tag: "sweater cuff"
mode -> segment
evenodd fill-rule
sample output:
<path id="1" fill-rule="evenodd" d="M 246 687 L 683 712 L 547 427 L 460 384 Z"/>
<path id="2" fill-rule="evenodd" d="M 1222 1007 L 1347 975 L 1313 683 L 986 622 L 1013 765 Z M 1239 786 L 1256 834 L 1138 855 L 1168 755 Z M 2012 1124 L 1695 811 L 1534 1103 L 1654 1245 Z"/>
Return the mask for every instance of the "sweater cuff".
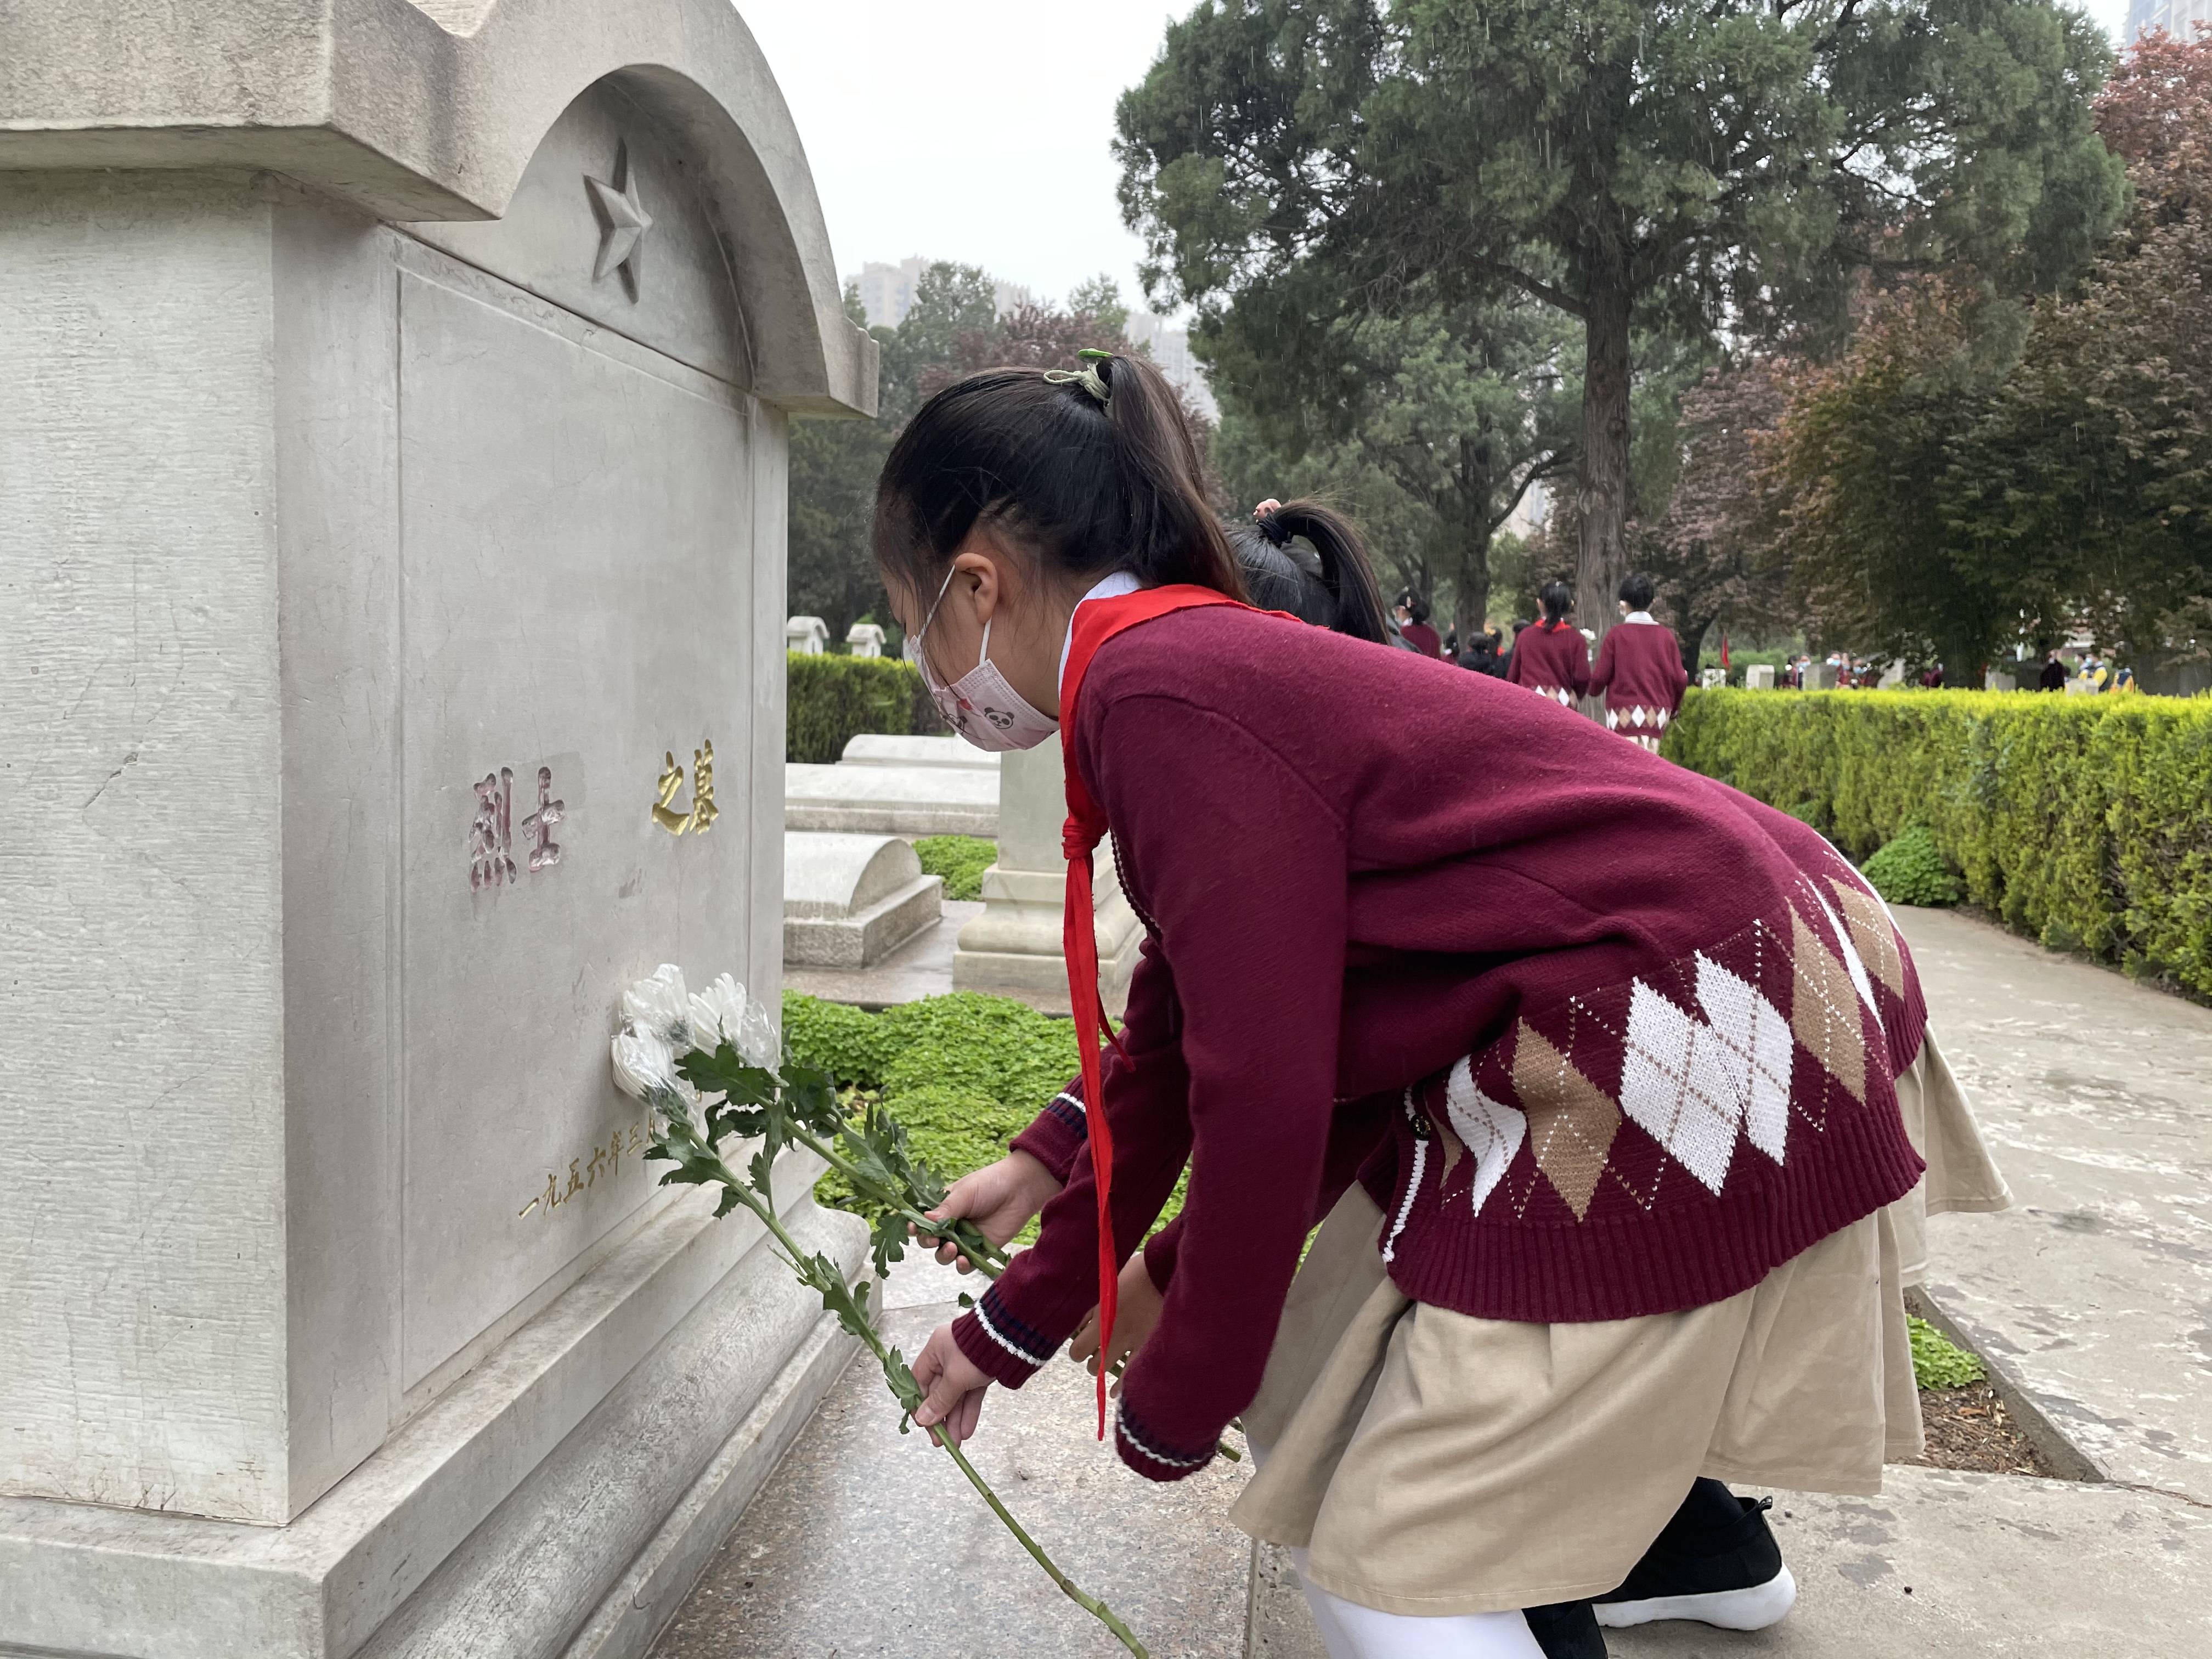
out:
<path id="1" fill-rule="evenodd" d="M 1217 1454 L 1219 1436 L 1218 1432 L 1201 1447 L 1186 1448 L 1164 1443 L 1159 1437 L 1132 1417 L 1125 1398 L 1117 1407 L 1115 1427 L 1116 1449 L 1123 1462 L 1143 1477 L 1160 1483 L 1182 1480 L 1211 1462 Z"/>
<path id="2" fill-rule="evenodd" d="M 1024 1152 L 1036 1158 L 1064 1186 L 1069 1183 L 1078 1161 L 1088 1149 L 1087 1122 L 1079 1092 L 1079 1081 L 1057 1095 L 1010 1144 L 1010 1151 Z"/>
<path id="3" fill-rule="evenodd" d="M 963 1354 L 994 1381 L 1010 1389 L 1018 1389 L 1048 1361 L 1057 1346 L 1006 1310 L 995 1284 L 986 1291 L 972 1310 L 952 1322 L 953 1339 Z"/>

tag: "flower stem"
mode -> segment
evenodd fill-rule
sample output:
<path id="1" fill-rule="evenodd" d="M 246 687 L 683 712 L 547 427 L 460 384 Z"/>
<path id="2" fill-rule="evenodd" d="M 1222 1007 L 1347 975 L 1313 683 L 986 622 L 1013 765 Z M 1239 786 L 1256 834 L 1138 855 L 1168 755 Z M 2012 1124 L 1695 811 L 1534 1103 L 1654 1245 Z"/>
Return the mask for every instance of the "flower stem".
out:
<path id="1" fill-rule="evenodd" d="M 1023 1528 L 966 1457 L 960 1447 L 939 1425 L 929 1432 L 951 1456 L 959 1468 L 1023 1547 L 1066 1595 L 1107 1627 L 1130 1653 L 1148 1657 L 1147 1650 L 1105 1603 L 1085 1592 L 1069 1578 Z"/>
<path id="2" fill-rule="evenodd" d="M 841 1322 L 868 1347 L 884 1373 L 886 1386 L 898 1397 L 900 1393 L 892 1378 L 893 1356 L 842 1279 L 833 1286 L 817 1283 L 818 1269 L 763 1195 L 731 1170 L 717 1152 L 705 1147 L 712 1177 L 758 1218 L 786 1254 L 787 1261 L 802 1281 L 824 1296 L 825 1304 L 838 1314 Z M 928 1430 L 931 1438 L 951 1455 L 963 1474 L 1029 1554 L 1066 1596 L 1103 1624 L 1130 1653 L 1149 1659 L 1148 1650 L 1105 1602 L 1085 1591 L 1067 1576 L 1018 1521 L 940 1424 Z M 824 1157 L 831 1156 L 809 1136 L 799 1137 Z"/>
<path id="3" fill-rule="evenodd" d="M 951 1239 L 952 1224 L 932 1220 L 913 1206 L 911 1194 L 894 1192 L 855 1167 L 826 1143 L 804 1128 L 793 1126 L 793 1138 L 821 1157 L 848 1180 L 857 1194 L 867 1198 L 928 1237 Z M 953 1239 L 963 1255 L 977 1271 L 993 1280 L 1000 1276 L 1010 1260 L 1002 1249 L 985 1244 L 981 1251 L 964 1240 Z M 1217 1452 L 1230 1462 L 1242 1462 L 1242 1453 L 1224 1438 L 1218 1442 Z M 1111 1375 L 1118 1378 L 1125 1369 L 1126 1362 L 1116 1362 Z"/>
<path id="4" fill-rule="evenodd" d="M 805 1128 L 794 1126 L 792 1132 L 794 1139 L 824 1159 L 860 1193 L 922 1233 L 955 1242 L 973 1267 L 989 1279 L 998 1278 L 1009 1261 L 1003 1249 L 985 1244 L 980 1248 L 952 1236 L 953 1223 L 933 1221 L 913 1206 L 911 1194 L 893 1191 L 861 1171 L 827 1143 Z"/>

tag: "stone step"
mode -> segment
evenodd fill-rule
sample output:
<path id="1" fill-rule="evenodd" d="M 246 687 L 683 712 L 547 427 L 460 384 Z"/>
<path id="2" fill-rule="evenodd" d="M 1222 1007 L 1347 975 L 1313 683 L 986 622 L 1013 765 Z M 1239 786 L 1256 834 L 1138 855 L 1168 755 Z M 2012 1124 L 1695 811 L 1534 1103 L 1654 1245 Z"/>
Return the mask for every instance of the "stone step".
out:
<path id="1" fill-rule="evenodd" d="M 948 833 L 995 838 L 999 828 L 999 776 L 988 769 L 940 765 L 856 765 L 790 763 L 786 765 L 786 829 L 793 830 L 885 834 L 916 837 Z"/>

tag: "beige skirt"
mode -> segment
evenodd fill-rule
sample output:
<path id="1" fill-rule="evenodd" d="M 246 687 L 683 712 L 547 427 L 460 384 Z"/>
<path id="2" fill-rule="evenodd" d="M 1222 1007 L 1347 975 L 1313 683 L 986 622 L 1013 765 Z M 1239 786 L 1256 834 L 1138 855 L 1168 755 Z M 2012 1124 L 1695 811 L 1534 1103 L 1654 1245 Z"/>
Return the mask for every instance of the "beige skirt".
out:
<path id="1" fill-rule="evenodd" d="M 1389 1279 L 1376 1249 L 1383 1217 L 1364 1189 L 1355 1186 L 1324 1223 L 1291 1289 L 1259 1395 L 1243 1419 L 1258 1466 L 1231 1517 L 1252 1536 L 1309 1550 L 1308 1575 L 1322 1589 L 1381 1612 L 1429 1615 L 1503 1611 L 1598 1595 L 1619 1585 L 1700 1474 L 1747 1484 L 1863 1495 L 1879 1492 L 1883 1461 L 1918 1455 L 1922 1432 L 1903 1305 L 1904 1231 L 1893 1206 L 1828 1237 L 1730 1299 L 1679 1312 L 1612 1322 L 1540 1324 L 1474 1318 L 1407 1299 Z M 1905 1218 L 1921 1241 L 1928 1210 L 2001 1205 L 2003 1191 L 1932 1042 L 1915 1065 L 1907 1127 L 1939 1146 L 1966 1188 L 1919 1197 Z"/>

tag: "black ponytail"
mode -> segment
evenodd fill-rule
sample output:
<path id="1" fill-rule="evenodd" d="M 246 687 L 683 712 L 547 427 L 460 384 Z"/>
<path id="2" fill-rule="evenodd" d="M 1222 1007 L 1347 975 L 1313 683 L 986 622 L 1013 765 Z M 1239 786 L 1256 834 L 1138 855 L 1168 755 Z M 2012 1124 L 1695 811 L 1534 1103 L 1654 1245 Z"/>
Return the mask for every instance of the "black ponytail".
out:
<path id="1" fill-rule="evenodd" d="M 978 526 L 1000 532 L 1060 576 L 1082 580 L 1127 569 L 1145 586 L 1188 582 L 1243 599 L 1244 585 L 1222 529 L 1206 501 L 1197 447 L 1172 390 L 1150 362 L 1115 355 L 1098 359 L 1077 374 L 1024 368 L 987 370 L 948 386 L 924 403 L 894 444 L 878 483 L 872 539 L 878 565 L 912 593 L 927 595 L 939 586 L 945 564 Z"/>
<path id="2" fill-rule="evenodd" d="M 1562 621 L 1572 607 L 1572 592 L 1567 583 L 1555 579 L 1543 585 L 1539 594 L 1543 620 L 1553 623 Z"/>
<path id="3" fill-rule="evenodd" d="M 1298 499 L 1279 506 L 1247 531 L 1239 528 L 1237 552 L 1253 591 L 1253 602 L 1267 608 L 1285 610 L 1302 619 L 1370 642 L 1386 645 L 1389 639 L 1384 609 L 1364 538 L 1352 521 L 1316 500 Z M 1279 564 L 1295 571 L 1287 547 L 1295 537 L 1310 544 L 1320 562 L 1318 584 L 1325 597 L 1285 591 L 1272 602 L 1262 598 L 1263 586 L 1273 593 L 1277 589 L 1261 580 L 1260 554 L 1274 553 L 1268 565 Z M 1301 586 L 1310 589 L 1314 580 L 1300 570 Z"/>

